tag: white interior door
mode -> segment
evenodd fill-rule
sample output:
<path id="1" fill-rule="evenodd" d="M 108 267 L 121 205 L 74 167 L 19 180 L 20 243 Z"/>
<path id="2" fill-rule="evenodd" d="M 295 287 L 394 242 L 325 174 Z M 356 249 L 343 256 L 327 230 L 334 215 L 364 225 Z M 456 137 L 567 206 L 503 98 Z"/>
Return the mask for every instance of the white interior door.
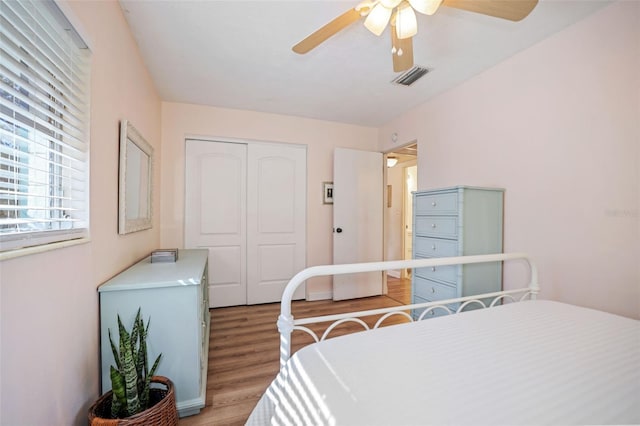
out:
<path id="1" fill-rule="evenodd" d="M 280 301 L 284 288 L 291 277 L 306 267 L 306 148 L 302 146 L 278 144 L 254 144 L 249 146 L 248 159 L 248 236 L 247 247 L 248 287 L 247 304 L 266 303 Z M 304 298 L 305 288 L 302 284 L 293 296 L 297 299 Z"/>
<path id="2" fill-rule="evenodd" d="M 209 248 L 209 293 L 210 307 L 230 306 L 246 304 L 247 296 L 246 254 L 247 164 L 247 144 L 242 144 L 192 140 L 186 140 L 185 186 L 185 248 Z"/>
<path id="3" fill-rule="evenodd" d="M 334 175 L 333 198 L 334 227 L 333 240 L 333 264 L 355 263 L 383 260 L 383 157 L 382 153 L 336 148 L 334 152 Z M 382 294 L 382 272 L 371 272 L 367 273 L 342 275 L 333 276 L 333 300 L 341 300 Z"/>

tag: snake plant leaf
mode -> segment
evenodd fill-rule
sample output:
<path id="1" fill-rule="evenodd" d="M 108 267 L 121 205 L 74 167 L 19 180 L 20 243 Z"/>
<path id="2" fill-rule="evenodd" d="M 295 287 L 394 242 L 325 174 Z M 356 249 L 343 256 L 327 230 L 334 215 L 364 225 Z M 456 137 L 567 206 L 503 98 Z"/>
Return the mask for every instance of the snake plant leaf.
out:
<path id="1" fill-rule="evenodd" d="M 146 404 L 150 403 L 149 402 L 150 382 L 152 377 L 153 377 L 158 366 L 162 355 L 162 354 L 163 353 L 159 354 L 154 363 L 149 373 L 149 374 L 146 375 L 145 380 L 144 389 L 141 395 L 141 399 L 144 399 Z"/>
<path id="2" fill-rule="evenodd" d="M 120 366 L 120 370 L 124 375 L 124 368 L 123 363 L 125 355 L 126 346 L 130 346 L 130 336 L 123 325 L 119 315 L 117 317 L 119 333 L 119 350 Z"/>
<path id="3" fill-rule="evenodd" d="M 123 371 L 125 382 L 125 391 L 127 402 L 126 407 L 127 415 L 132 415 L 138 413 L 140 410 L 140 406 L 137 388 L 137 374 L 134 362 L 133 353 L 130 336 L 122 324 L 122 323 L 118 317 L 119 322 L 120 338 L 120 354 L 122 358 Z"/>
<path id="4" fill-rule="evenodd" d="M 138 341 L 140 332 L 139 327 L 140 318 L 141 312 L 141 308 L 139 308 L 136 314 L 133 324 L 131 332 L 131 344 L 132 348 L 135 348 L 136 344 Z"/>
<path id="5" fill-rule="evenodd" d="M 146 338 L 146 332 L 143 321 L 139 315 L 136 317 L 134 326 L 137 330 L 139 341 L 138 349 L 135 353 L 136 357 L 136 368 L 138 380 L 137 382 L 138 392 L 141 397 L 144 390 L 145 382 L 144 378 L 147 373 L 147 361 Z M 144 408 L 146 402 L 141 399 L 141 404 Z"/>
<path id="6" fill-rule="evenodd" d="M 108 333 L 109 339 L 114 359 L 115 360 L 117 369 L 119 370 L 121 369 L 120 358 L 118 354 L 118 351 L 113 341 L 111 333 L 111 331 L 109 328 Z"/>
<path id="7" fill-rule="evenodd" d="M 160 353 L 156 359 L 148 375 L 149 378 L 153 377 L 158 366 L 161 358 L 162 357 L 162 353 Z"/>
<path id="8" fill-rule="evenodd" d="M 133 353 L 133 358 L 137 376 L 138 378 L 137 382 L 138 388 L 138 392 L 140 391 L 139 386 L 139 379 L 142 373 L 141 361 L 139 358 L 139 352 L 135 347 L 139 346 L 138 342 L 141 337 L 140 322 L 141 308 L 139 308 L 133 323 L 131 334 L 131 346 Z"/>
<path id="9" fill-rule="evenodd" d="M 111 409 L 112 417 L 115 418 L 122 416 L 122 409 L 126 406 L 126 402 L 125 389 L 124 379 L 121 373 L 115 368 L 112 365 L 110 369 L 110 374 L 112 386 L 112 402 Z"/>

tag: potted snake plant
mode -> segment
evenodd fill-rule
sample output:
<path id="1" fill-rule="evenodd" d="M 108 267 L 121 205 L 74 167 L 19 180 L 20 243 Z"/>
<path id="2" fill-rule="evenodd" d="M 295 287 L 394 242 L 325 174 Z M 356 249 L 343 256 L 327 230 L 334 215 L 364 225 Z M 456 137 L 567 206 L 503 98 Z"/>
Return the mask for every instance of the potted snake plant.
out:
<path id="1" fill-rule="evenodd" d="M 110 368 L 110 374 L 112 389 L 100 397 L 89 410 L 89 422 L 91 426 L 140 425 L 150 425 L 169 426 L 177 425 L 178 419 L 173 384 L 169 379 L 161 376 L 154 376 L 162 355 L 158 356 L 149 370 L 146 340 L 150 323 L 150 319 L 144 324 L 139 307 L 130 332 L 123 325 L 119 315 L 117 316 L 119 340 L 119 345 L 115 345 L 109 328 L 109 338 L 115 362 Z M 159 384 L 164 387 L 151 387 L 152 382 Z"/>

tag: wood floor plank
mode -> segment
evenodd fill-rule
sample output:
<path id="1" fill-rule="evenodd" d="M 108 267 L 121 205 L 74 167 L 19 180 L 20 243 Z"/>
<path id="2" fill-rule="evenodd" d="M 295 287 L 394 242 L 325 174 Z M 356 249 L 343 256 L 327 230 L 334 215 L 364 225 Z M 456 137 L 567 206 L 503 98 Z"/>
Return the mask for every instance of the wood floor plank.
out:
<path id="1" fill-rule="evenodd" d="M 198 415 L 182 418 L 179 422 L 179 426 L 230 426 L 243 425 L 263 393 L 277 374 L 279 367 L 279 336 L 276 326 L 276 321 L 280 311 L 280 304 L 271 304 L 210 309 L 211 320 L 208 367 L 206 406 Z M 410 303 L 410 293 L 407 281 L 388 279 L 389 295 L 394 297 L 380 296 L 339 302 L 327 301 L 297 301 L 293 303 L 292 312 L 295 318 L 300 318 L 352 311 L 373 309 Z M 312 342 L 312 337 L 298 332 L 292 336 L 292 352 Z M 356 331 L 360 331 L 361 327 L 348 324 L 335 328 L 330 336 L 335 336 Z M 326 325 L 314 325 L 309 327 L 320 334 L 326 329 Z M 366 317 L 364 321 L 372 327 L 378 317 Z M 403 318 L 394 318 L 388 324 L 404 322 Z"/>

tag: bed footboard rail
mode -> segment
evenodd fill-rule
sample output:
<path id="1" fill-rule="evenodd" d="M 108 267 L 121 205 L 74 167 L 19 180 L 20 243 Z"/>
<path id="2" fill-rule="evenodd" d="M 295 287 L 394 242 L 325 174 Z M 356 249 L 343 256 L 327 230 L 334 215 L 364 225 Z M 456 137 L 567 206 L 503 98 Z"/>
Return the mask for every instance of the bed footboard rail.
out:
<path id="1" fill-rule="evenodd" d="M 316 266 L 307 268 L 296 274 L 288 283 L 283 293 L 280 313 L 277 324 L 280 335 L 280 368 L 282 369 L 290 357 L 291 341 L 291 334 L 296 329 L 304 331 L 312 335 L 315 340 L 324 340 L 335 326 L 347 321 L 353 321 L 361 324 L 366 331 L 369 327 L 360 317 L 372 315 L 383 315 L 378 321 L 373 328 L 379 327 L 386 318 L 395 315 L 405 315 L 410 321 L 414 320 L 405 311 L 411 309 L 425 308 L 419 320 L 428 312 L 437 309 L 443 309 L 451 313 L 461 312 L 466 306 L 477 304 L 481 307 L 490 307 L 506 299 L 516 301 L 528 298 L 535 299 L 539 291 L 537 269 L 525 253 L 508 253 L 498 254 L 422 259 L 417 259 L 398 261 L 389 261 L 349 264 Z M 310 318 L 294 319 L 291 312 L 292 297 L 296 289 L 308 279 L 314 277 L 409 268 L 413 268 L 511 261 L 522 260 L 528 265 L 530 272 L 530 281 L 527 287 L 517 289 L 432 302 L 331 315 Z M 327 321 L 334 321 L 320 338 L 303 325 Z M 446 305 L 459 304 L 459 308 L 454 312 Z M 488 305 L 484 302 L 490 299 L 493 301 Z"/>

